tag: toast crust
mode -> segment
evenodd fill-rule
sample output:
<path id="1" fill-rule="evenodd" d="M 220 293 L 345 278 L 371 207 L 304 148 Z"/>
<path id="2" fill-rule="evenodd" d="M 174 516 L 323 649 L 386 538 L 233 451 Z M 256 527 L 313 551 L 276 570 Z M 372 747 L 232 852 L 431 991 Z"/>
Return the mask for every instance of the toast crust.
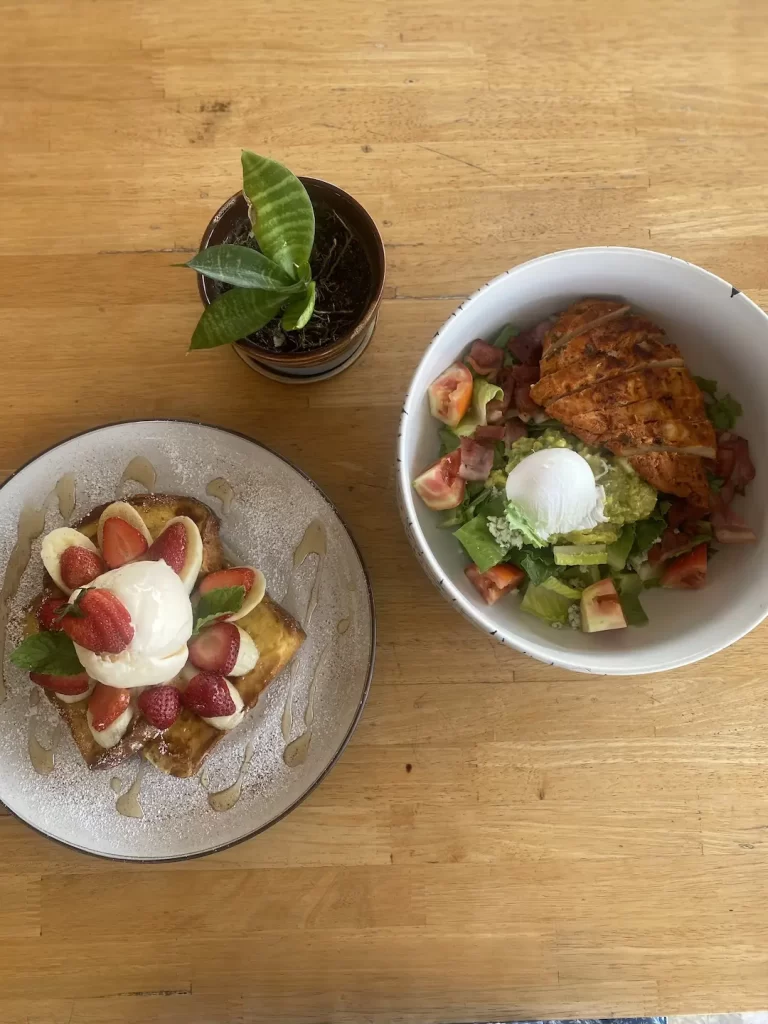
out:
<path id="1" fill-rule="evenodd" d="M 197 773 L 206 758 L 226 733 L 215 729 L 185 707 L 172 727 L 162 733 L 137 712 L 125 736 L 113 747 L 104 750 L 94 739 L 87 723 L 87 700 L 71 703 L 61 701 L 53 692 L 46 690 L 46 696 L 68 726 L 86 764 L 93 770 L 112 769 L 139 752 L 161 770 L 177 777 L 189 777 Z M 262 692 L 289 662 L 304 642 L 305 634 L 300 625 L 266 594 L 263 602 L 236 623 L 251 636 L 260 652 L 260 658 L 253 670 L 245 675 L 230 680 L 242 697 L 246 712 L 255 707 Z M 188 515 L 198 527 L 203 544 L 202 576 L 223 568 L 225 563 L 219 532 L 219 519 L 205 503 L 185 496 L 161 494 L 138 494 L 122 499 L 138 511 L 154 540 L 171 518 Z M 39 628 L 35 613 L 41 601 L 49 596 L 64 596 L 45 572 L 43 592 L 27 613 L 26 633 L 37 632 Z M 109 503 L 103 503 L 75 524 L 75 528 L 91 539 L 95 539 L 100 516 Z"/>

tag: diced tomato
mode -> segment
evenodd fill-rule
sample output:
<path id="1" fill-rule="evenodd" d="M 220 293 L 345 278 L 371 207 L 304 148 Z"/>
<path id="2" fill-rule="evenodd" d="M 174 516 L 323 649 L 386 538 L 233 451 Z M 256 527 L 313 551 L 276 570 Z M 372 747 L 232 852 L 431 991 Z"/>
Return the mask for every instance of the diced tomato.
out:
<path id="1" fill-rule="evenodd" d="M 492 345 L 479 338 L 473 342 L 469 353 L 466 357 L 466 362 L 478 374 L 494 381 L 503 364 L 504 354 L 503 350 Z"/>
<path id="2" fill-rule="evenodd" d="M 466 567 L 465 573 L 470 581 L 480 593 L 486 603 L 490 605 L 495 604 L 501 597 L 518 588 L 525 578 L 525 574 L 518 566 L 508 563 L 502 563 L 482 573 L 475 564 Z"/>
<path id="3" fill-rule="evenodd" d="M 428 388 L 428 398 L 432 416 L 452 427 L 457 426 L 469 408 L 473 390 L 473 379 L 470 370 L 464 365 L 457 363 L 451 366 L 436 378 Z"/>
<path id="4" fill-rule="evenodd" d="M 667 565 L 662 576 L 661 585 L 666 588 L 689 589 L 700 589 L 705 585 L 707 569 L 707 543 L 702 543 L 689 552 L 676 558 Z"/>
<path id="5" fill-rule="evenodd" d="M 465 481 L 458 475 L 461 464 L 461 448 L 443 457 L 414 480 L 412 485 L 429 509 L 437 511 L 454 508 L 461 504 L 465 495 Z"/>
<path id="6" fill-rule="evenodd" d="M 602 579 L 590 585 L 582 593 L 581 602 L 582 630 L 589 633 L 624 628 L 628 626 L 615 585 L 611 579 Z"/>

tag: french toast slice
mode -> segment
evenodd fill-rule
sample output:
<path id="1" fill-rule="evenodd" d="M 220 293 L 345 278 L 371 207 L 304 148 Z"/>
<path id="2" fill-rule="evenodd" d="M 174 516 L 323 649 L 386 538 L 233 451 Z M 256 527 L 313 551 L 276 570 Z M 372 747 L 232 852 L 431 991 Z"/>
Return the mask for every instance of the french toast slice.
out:
<path id="1" fill-rule="evenodd" d="M 191 711 L 184 709 L 172 727 L 162 733 L 137 712 L 125 736 L 113 747 L 104 750 L 94 739 L 87 722 L 87 700 L 67 704 L 49 690 L 45 694 L 68 726 L 86 764 L 93 770 L 113 768 L 140 751 L 160 769 L 178 777 L 187 777 L 195 774 L 218 741 L 226 734 L 209 725 Z M 242 697 L 246 711 L 255 706 L 260 694 L 288 663 L 304 641 L 305 635 L 299 624 L 267 595 L 258 606 L 238 621 L 238 625 L 250 634 L 260 652 L 260 658 L 252 671 L 231 681 Z M 164 494 L 139 494 L 123 499 L 140 514 L 154 541 L 171 518 L 188 515 L 198 527 L 203 545 L 201 576 L 220 570 L 225 564 L 219 532 L 219 519 L 207 505 L 190 497 Z M 43 593 L 27 613 L 26 632 L 30 634 L 39 630 L 35 610 L 44 597 L 63 596 L 46 572 Z M 95 539 L 101 514 L 110 502 L 94 509 L 74 527 L 90 539 Z"/>
<path id="2" fill-rule="evenodd" d="M 304 642 L 305 633 L 297 621 L 266 594 L 260 604 L 236 623 L 250 635 L 260 652 L 259 660 L 251 671 L 243 676 L 230 679 L 242 698 L 246 711 L 255 707 L 262 692 L 290 661 Z M 215 728 L 184 707 L 175 723 L 168 729 L 148 741 L 143 754 L 152 764 L 171 775 L 184 778 L 195 775 L 218 742 L 227 734 Z"/>

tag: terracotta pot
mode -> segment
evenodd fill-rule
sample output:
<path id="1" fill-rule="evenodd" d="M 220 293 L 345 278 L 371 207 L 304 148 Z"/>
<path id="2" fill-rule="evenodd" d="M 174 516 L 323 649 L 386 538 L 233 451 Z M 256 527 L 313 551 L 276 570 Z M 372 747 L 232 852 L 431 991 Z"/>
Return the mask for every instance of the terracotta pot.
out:
<path id="1" fill-rule="evenodd" d="M 271 377 L 291 383 L 306 383 L 337 374 L 356 361 L 370 341 L 375 329 L 385 278 L 385 253 L 382 239 L 374 221 L 363 207 L 350 195 L 334 185 L 318 179 L 302 177 L 302 181 L 313 203 L 320 202 L 333 208 L 363 246 L 373 280 L 370 301 L 353 327 L 334 342 L 306 352 L 281 353 L 271 352 L 245 339 L 235 345 L 239 355 L 253 368 Z M 222 244 L 238 225 L 247 220 L 247 204 L 243 193 L 239 192 L 226 201 L 212 218 L 203 235 L 200 248 Z M 198 274 L 198 286 L 203 303 L 208 306 L 217 296 L 213 281 Z"/>

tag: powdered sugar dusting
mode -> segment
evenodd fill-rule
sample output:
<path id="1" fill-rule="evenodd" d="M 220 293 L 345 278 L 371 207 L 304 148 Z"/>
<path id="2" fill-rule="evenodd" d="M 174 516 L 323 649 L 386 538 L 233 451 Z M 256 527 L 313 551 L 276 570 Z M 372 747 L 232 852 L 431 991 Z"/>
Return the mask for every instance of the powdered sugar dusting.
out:
<path id="1" fill-rule="evenodd" d="M 0 708 L 0 798 L 21 817 L 59 839 L 90 851 L 116 857 L 162 859 L 209 851 L 250 834 L 284 813 L 311 787 L 336 754 L 355 720 L 367 683 L 373 628 L 366 577 L 356 550 L 330 505 L 313 485 L 276 456 L 241 437 L 198 424 L 152 421 L 111 426 L 76 438 L 43 455 L 9 481 L 0 492 L 0 574 L 4 573 L 22 504 L 41 506 L 62 473 L 73 472 L 78 485 L 74 520 L 105 501 L 142 490 L 130 481 L 118 485 L 124 468 L 137 454 L 148 458 L 157 471 L 156 491 L 190 495 L 205 502 L 208 481 L 224 476 L 237 496 L 230 513 L 222 518 L 222 540 L 241 563 L 255 565 L 265 572 L 269 591 L 280 600 L 291 582 L 293 553 L 310 521 L 318 519 L 326 529 L 328 549 L 309 635 L 295 662 L 293 739 L 303 730 L 310 682 L 321 650 L 327 649 L 315 687 L 313 739 L 305 764 L 293 769 L 284 765 L 281 720 L 291 670 L 273 682 L 241 726 L 220 742 L 206 764 L 209 790 L 223 790 L 236 780 L 249 739 L 254 741 L 254 752 L 246 771 L 241 798 L 229 812 L 214 812 L 198 779 L 177 780 L 153 768 L 146 772 L 140 791 L 144 818 L 126 818 L 117 813 L 110 781 L 117 775 L 126 791 L 140 766 L 137 757 L 113 770 L 91 772 L 85 766 L 68 731 L 57 750 L 55 770 L 44 778 L 32 770 L 27 751 L 28 679 L 11 665 L 5 666 L 10 696 Z M 8 649 L 20 640 L 24 609 L 39 591 L 41 575 L 38 540 L 11 609 Z M 292 586 L 298 609 L 305 609 L 315 577 L 318 559 L 310 557 L 295 573 Z M 36 710 L 38 735 L 47 739 L 57 722 L 56 710 L 44 699 Z M 46 531 L 62 524 L 55 499 L 46 508 Z M 349 615 L 351 602 L 355 607 L 348 630 L 340 634 L 336 625 Z"/>

